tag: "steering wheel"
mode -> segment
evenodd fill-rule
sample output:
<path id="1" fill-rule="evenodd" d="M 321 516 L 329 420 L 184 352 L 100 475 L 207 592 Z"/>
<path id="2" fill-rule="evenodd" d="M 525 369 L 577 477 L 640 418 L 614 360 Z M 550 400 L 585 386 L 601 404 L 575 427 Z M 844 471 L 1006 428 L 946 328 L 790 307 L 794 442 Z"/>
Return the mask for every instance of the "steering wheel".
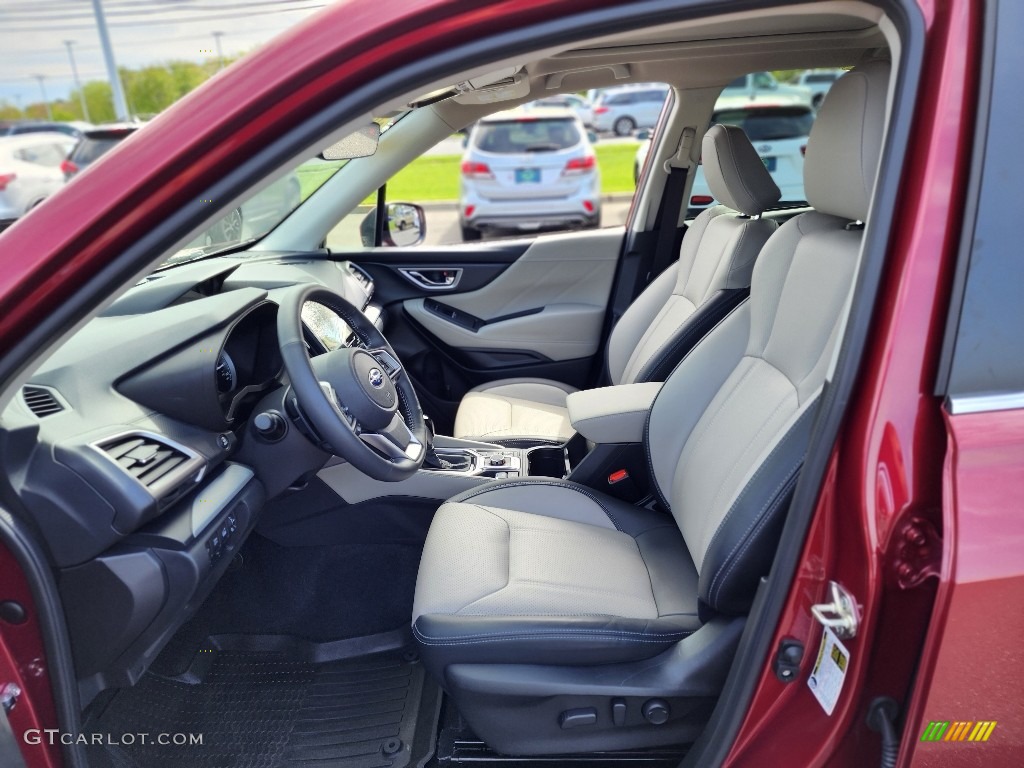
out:
<path id="1" fill-rule="evenodd" d="M 422 464 L 425 455 L 426 429 L 423 413 L 412 384 L 392 348 L 383 335 L 363 313 L 347 300 L 327 289 L 316 285 L 302 285 L 289 290 L 279 303 L 277 329 L 282 358 L 298 408 L 298 414 L 324 449 L 343 458 L 370 477 L 384 481 L 400 481 L 414 474 Z M 359 342 L 310 358 L 305 343 L 301 314 L 303 306 L 312 300 L 336 312 L 353 332 Z"/>

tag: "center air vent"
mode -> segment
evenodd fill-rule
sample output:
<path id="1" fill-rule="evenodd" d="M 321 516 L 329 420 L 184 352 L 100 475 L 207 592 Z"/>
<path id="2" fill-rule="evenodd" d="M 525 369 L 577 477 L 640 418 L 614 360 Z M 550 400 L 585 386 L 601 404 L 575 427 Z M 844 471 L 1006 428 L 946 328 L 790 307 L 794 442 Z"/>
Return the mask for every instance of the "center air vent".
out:
<path id="1" fill-rule="evenodd" d="M 27 406 L 37 417 L 42 418 L 63 411 L 64 407 L 53 392 L 49 388 L 28 385 L 22 388 L 22 395 Z"/>
<path id="2" fill-rule="evenodd" d="M 204 465 L 202 458 L 188 449 L 148 434 L 132 433 L 105 442 L 96 446 L 119 466 L 149 490 L 164 503 L 170 503 L 185 492 L 200 479 Z"/>

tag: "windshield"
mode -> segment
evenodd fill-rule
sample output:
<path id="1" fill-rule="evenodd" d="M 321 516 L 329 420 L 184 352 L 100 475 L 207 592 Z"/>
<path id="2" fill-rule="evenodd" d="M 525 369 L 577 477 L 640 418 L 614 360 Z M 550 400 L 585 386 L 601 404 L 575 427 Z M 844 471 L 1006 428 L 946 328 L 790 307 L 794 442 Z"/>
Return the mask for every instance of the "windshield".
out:
<path id="1" fill-rule="evenodd" d="M 248 198 L 220 218 L 193 240 L 170 256 L 161 266 L 178 264 L 258 240 L 272 230 L 346 164 L 350 160 L 323 160 L 319 156 L 305 162 L 287 174 Z"/>

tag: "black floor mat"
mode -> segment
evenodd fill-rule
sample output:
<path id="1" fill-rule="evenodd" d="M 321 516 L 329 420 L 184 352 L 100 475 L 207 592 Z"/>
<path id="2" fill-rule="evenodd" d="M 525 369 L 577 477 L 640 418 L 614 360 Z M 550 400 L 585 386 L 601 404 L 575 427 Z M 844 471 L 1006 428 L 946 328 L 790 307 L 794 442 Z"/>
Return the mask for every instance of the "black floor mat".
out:
<path id="1" fill-rule="evenodd" d="M 419 663 L 398 650 L 324 663 L 292 660 L 285 654 L 203 650 L 196 657 L 196 663 L 184 674 L 172 679 L 149 673 L 133 688 L 122 690 L 86 723 L 89 732 L 104 735 L 105 744 L 88 748 L 92 768 L 268 768 L 286 767 L 399 768 L 422 762 L 432 754 L 441 692 Z M 159 733 L 200 735 L 202 744 L 157 744 Z M 147 744 L 141 744 L 137 734 L 148 734 Z"/>

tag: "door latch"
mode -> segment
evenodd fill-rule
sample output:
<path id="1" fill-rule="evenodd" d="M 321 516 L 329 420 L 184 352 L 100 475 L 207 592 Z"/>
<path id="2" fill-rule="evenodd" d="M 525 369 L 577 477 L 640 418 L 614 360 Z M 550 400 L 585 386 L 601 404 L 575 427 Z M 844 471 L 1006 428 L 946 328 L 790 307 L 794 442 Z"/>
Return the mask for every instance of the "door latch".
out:
<path id="1" fill-rule="evenodd" d="M 843 587 L 835 581 L 829 581 L 829 590 L 832 600 L 828 603 L 818 604 L 811 606 L 811 612 L 820 624 L 829 628 L 841 639 L 853 638 L 856 634 L 859 626 L 860 616 L 859 608 L 853 596 Z"/>
<path id="2" fill-rule="evenodd" d="M 15 707 L 22 692 L 19 686 L 13 683 L 8 683 L 0 686 L 0 704 L 5 714 L 11 712 Z"/>

